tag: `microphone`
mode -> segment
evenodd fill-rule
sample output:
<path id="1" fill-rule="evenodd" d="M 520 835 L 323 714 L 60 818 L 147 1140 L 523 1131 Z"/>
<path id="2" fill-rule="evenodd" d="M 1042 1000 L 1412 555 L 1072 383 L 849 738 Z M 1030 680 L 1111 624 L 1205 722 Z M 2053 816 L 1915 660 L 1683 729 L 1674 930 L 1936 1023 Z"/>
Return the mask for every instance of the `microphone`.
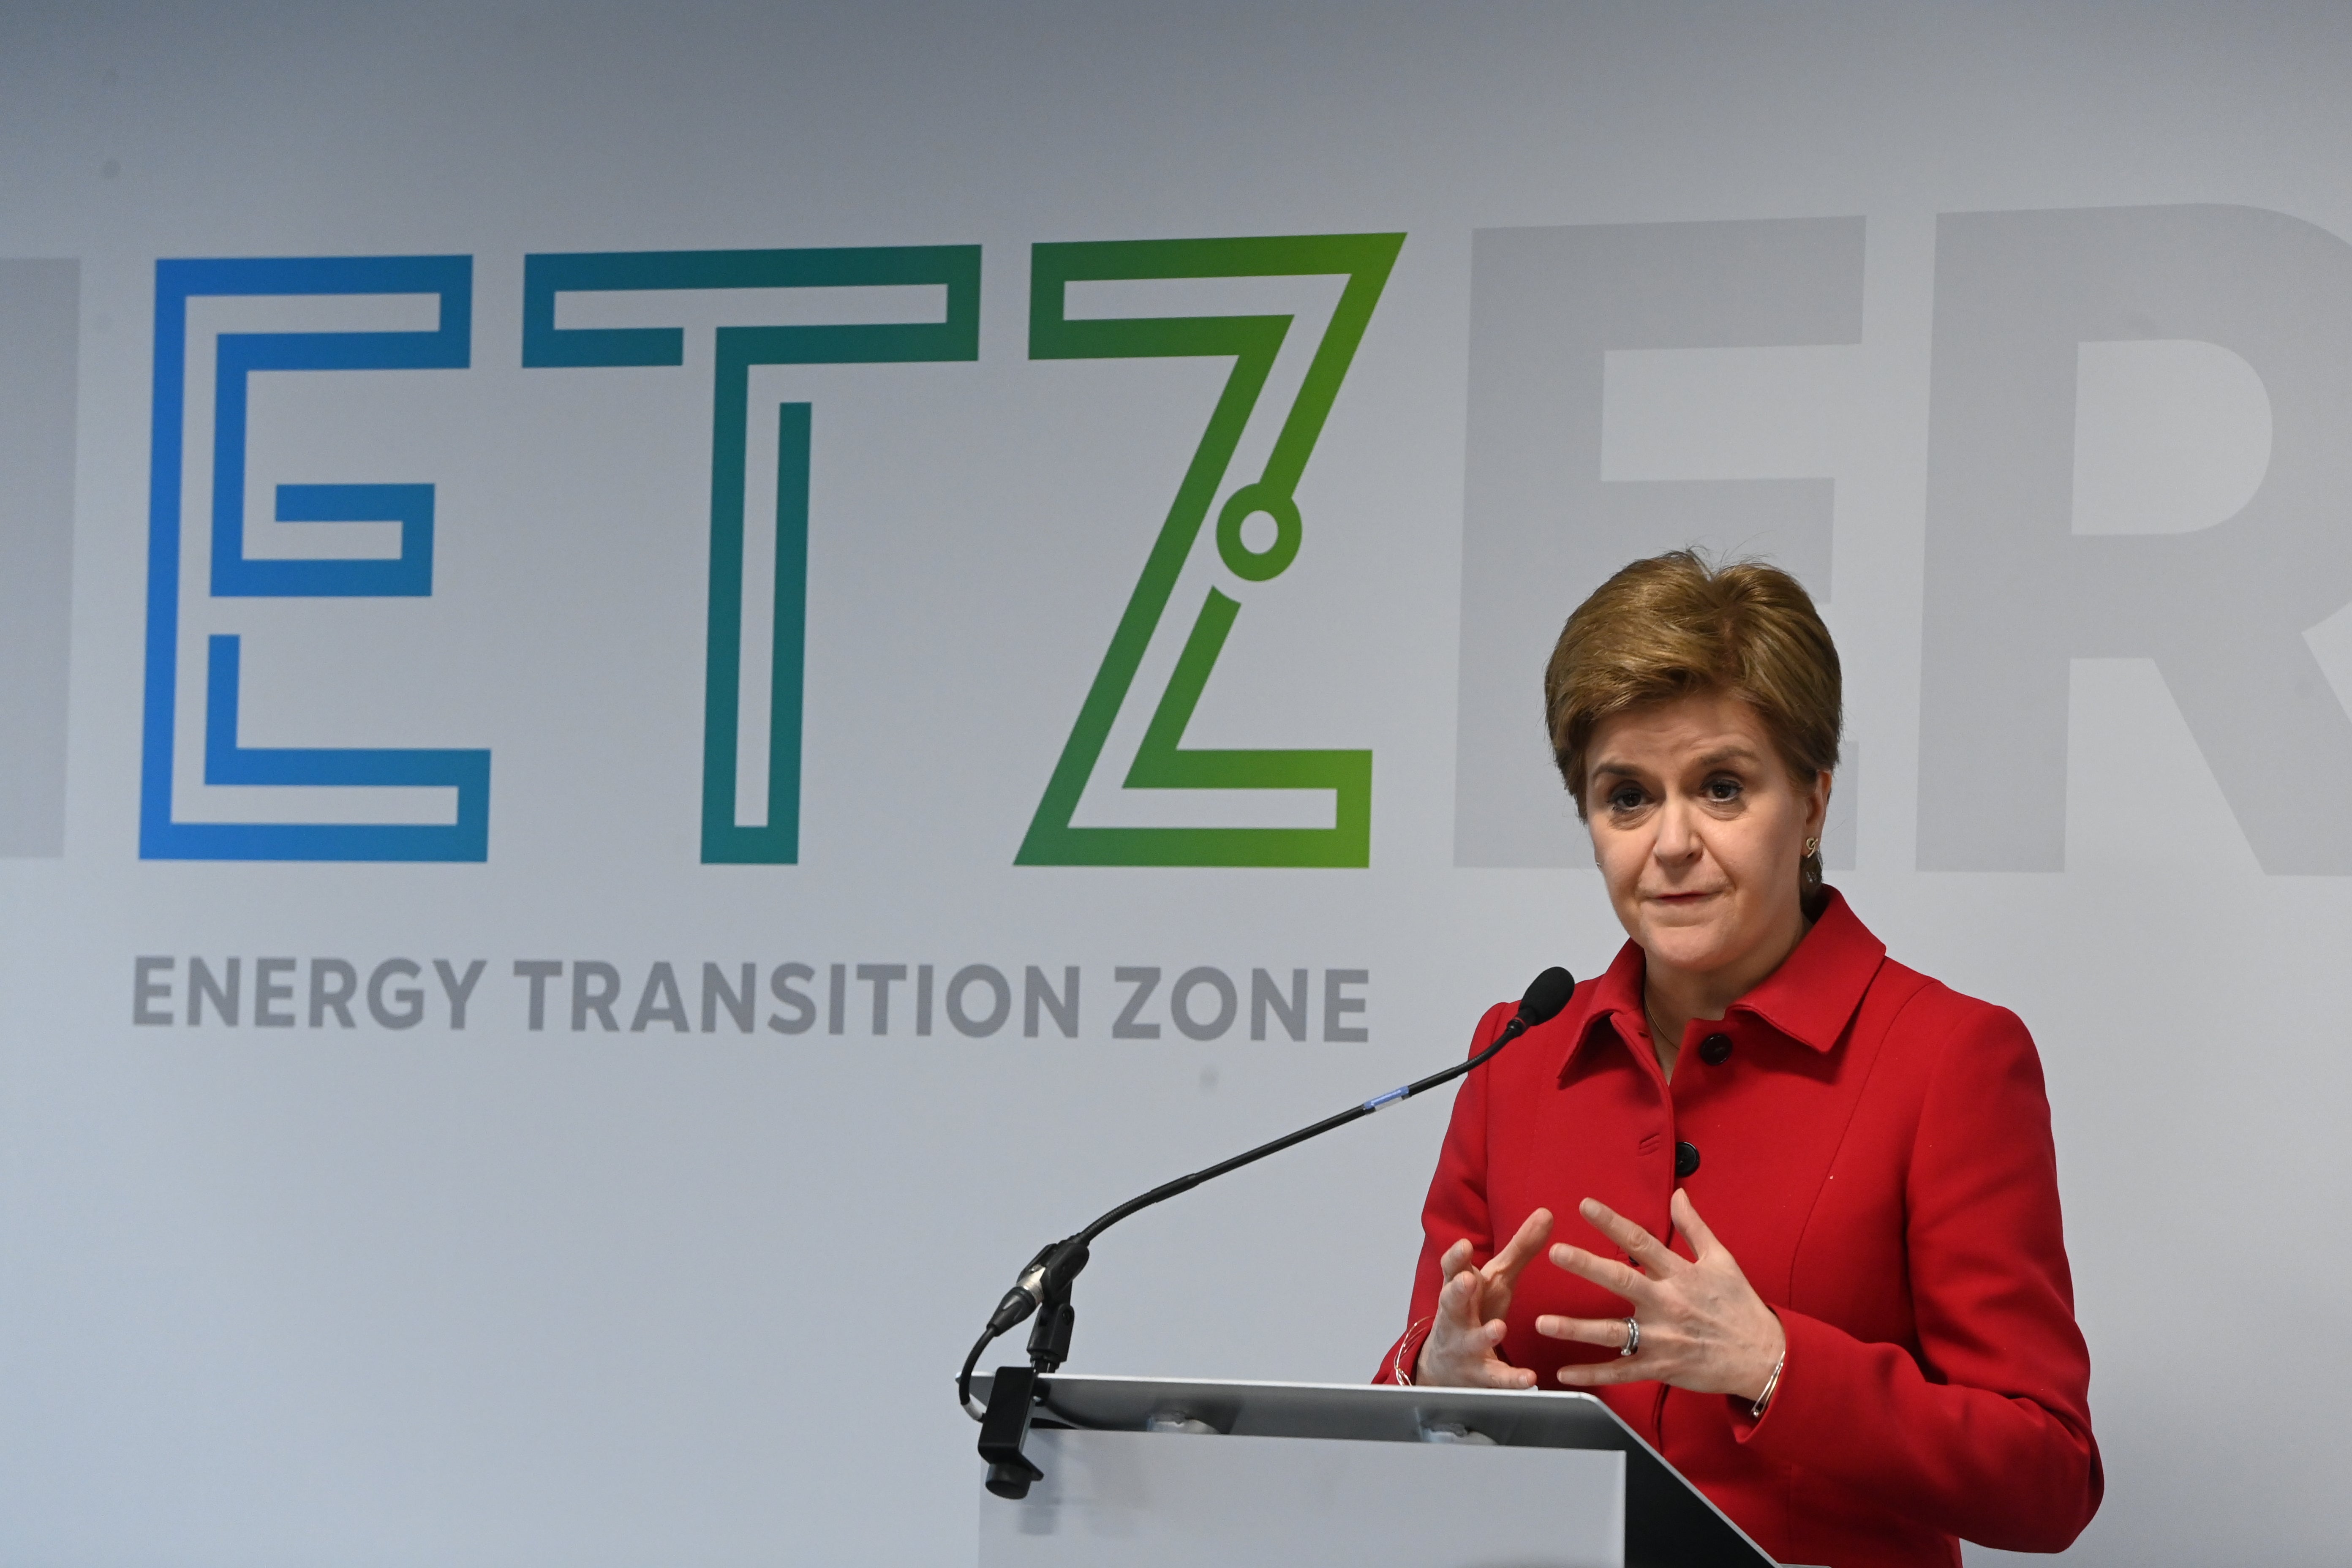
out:
<path id="1" fill-rule="evenodd" d="M 1078 1233 L 1039 1249 L 1001 1300 L 961 1367 L 958 1382 L 959 1401 L 982 1426 L 979 1452 L 992 1465 L 987 1488 L 999 1496 L 1019 1499 L 1042 1474 L 1022 1451 L 1040 1377 L 1057 1370 L 1066 1358 L 1076 1313 L 1068 1300 L 1072 1283 L 1088 1261 L 1091 1241 L 1124 1218 L 1234 1170 L 1464 1076 L 1487 1061 L 1525 1031 L 1549 1020 L 1570 1003 L 1576 983 L 1566 969 L 1556 966 L 1545 970 L 1528 986 L 1516 1015 L 1486 1049 L 1441 1071 L 1373 1097 L 1348 1110 L 1216 1164 L 1171 1181 L 1109 1211 Z M 970 1384 L 978 1361 L 989 1343 L 1042 1309 L 1043 1312 L 1029 1339 L 1030 1367 L 1000 1367 L 985 1410 L 973 1405 Z"/>

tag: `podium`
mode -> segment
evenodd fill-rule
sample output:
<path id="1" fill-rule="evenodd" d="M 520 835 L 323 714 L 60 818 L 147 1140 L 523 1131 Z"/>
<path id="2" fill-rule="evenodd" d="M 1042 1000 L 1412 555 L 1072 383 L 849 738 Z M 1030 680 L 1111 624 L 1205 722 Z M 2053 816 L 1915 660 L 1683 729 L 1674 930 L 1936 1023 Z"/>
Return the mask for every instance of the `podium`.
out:
<path id="1" fill-rule="evenodd" d="M 1771 1558 L 1590 1394 L 1055 1375 L 1044 1380 L 1025 1451 L 1045 1475 L 1020 1501 L 980 1495 L 979 1568 L 1177 1568 L 1329 1564 L 1379 1568 L 1773 1568 Z"/>

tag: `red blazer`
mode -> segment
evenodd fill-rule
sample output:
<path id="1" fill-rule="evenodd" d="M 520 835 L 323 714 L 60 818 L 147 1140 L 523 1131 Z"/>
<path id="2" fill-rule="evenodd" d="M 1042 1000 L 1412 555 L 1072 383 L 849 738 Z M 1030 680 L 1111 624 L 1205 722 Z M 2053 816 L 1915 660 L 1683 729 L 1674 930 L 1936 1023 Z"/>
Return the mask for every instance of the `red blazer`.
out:
<path id="1" fill-rule="evenodd" d="M 1470 1237 L 1481 1263 L 1539 1205 L 1555 1213 L 1555 1237 L 1622 1258 L 1576 1214 L 1589 1195 L 1664 1237 L 1680 1145 L 1683 1187 L 1785 1327 L 1788 1359 L 1767 1415 L 1751 1420 L 1746 1402 L 1643 1382 L 1597 1391 L 1611 1407 L 1780 1561 L 1857 1568 L 1959 1563 L 1956 1536 L 2007 1550 L 2055 1552 L 2070 1544 L 2099 1507 L 2104 1479 L 2087 1409 L 2088 1352 L 2074 1318 L 2043 1079 L 2032 1038 L 2016 1016 L 1899 966 L 1832 891 L 1826 910 L 1789 959 L 1717 1023 L 1693 1022 L 1670 1085 L 1642 1040 L 1643 952 L 1629 942 L 1603 977 L 1579 986 L 1570 1005 L 1464 1081 L 1428 1195 L 1408 1327 L 1378 1381 L 1410 1381 L 1441 1285 L 1437 1260 L 1456 1237 Z M 1557 1389 L 1557 1366 L 1613 1352 L 1536 1336 L 1538 1315 L 1622 1316 L 1625 1301 L 1538 1258 L 1519 1277 L 1500 1353 Z M 1472 1050 L 1491 1041 L 1516 1009 L 1504 1004 L 1486 1014 Z"/>

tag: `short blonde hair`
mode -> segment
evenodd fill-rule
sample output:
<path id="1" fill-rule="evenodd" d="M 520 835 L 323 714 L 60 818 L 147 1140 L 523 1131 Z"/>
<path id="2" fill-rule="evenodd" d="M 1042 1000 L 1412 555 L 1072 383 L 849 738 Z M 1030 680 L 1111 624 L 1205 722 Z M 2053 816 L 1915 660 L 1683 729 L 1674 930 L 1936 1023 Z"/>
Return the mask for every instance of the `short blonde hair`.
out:
<path id="1" fill-rule="evenodd" d="M 1802 787 L 1837 764 L 1842 727 L 1842 671 L 1833 641 L 1805 589 L 1788 573 L 1762 562 L 1742 561 L 1717 566 L 1686 548 L 1632 563 L 1614 574 L 1572 612 L 1556 644 L 1545 675 L 1546 717 L 1554 756 L 1580 817 L 1585 815 L 1589 747 L 1599 723 L 1613 715 L 1698 693 L 1723 691 L 1743 700 L 1756 711 L 1793 779 Z"/>

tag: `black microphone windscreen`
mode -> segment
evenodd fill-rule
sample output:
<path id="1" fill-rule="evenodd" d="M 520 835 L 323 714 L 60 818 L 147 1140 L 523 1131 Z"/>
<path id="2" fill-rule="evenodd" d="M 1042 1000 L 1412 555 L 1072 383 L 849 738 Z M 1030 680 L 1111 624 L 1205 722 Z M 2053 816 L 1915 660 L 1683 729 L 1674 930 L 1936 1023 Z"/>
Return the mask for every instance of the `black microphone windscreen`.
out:
<path id="1" fill-rule="evenodd" d="M 1554 966 L 1545 970 L 1533 981 L 1524 994 L 1517 1015 L 1530 1027 L 1542 1024 L 1559 1013 L 1570 1001 L 1576 984 L 1571 974 L 1564 968 Z"/>

